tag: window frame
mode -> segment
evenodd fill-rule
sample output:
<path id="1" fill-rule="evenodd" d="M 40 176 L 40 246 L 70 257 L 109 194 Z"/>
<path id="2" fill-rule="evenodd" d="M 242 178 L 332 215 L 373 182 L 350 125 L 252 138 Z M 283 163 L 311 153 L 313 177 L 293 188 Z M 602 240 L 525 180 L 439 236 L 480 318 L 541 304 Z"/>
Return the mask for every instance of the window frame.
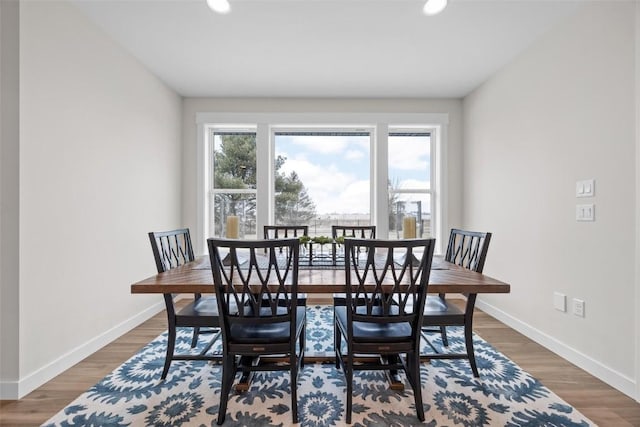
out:
<path id="1" fill-rule="evenodd" d="M 374 130 L 370 154 L 371 162 L 371 222 L 377 226 L 381 234 L 388 233 L 388 139 L 389 129 L 412 128 L 430 129 L 431 135 L 432 236 L 437 239 L 436 253 L 442 253 L 444 230 L 448 229 L 447 182 L 447 163 L 446 152 L 448 133 L 449 114 L 445 113 L 232 113 L 198 112 L 196 116 L 197 136 L 196 147 L 196 223 L 193 237 L 194 247 L 198 253 L 206 253 L 205 220 L 206 180 L 212 170 L 206 151 L 207 143 L 207 129 L 213 127 L 228 128 L 244 128 L 251 127 L 256 130 L 256 153 L 257 229 L 269 224 L 273 189 L 274 149 L 271 129 L 291 127 L 353 128 L 357 129 L 370 128 Z"/>
<path id="2" fill-rule="evenodd" d="M 432 229 L 437 227 L 439 222 L 439 214 L 434 214 L 437 208 L 435 203 L 436 195 L 440 192 L 435 188 L 437 179 L 436 174 L 436 161 L 433 159 L 437 157 L 437 147 L 435 134 L 438 129 L 428 126 L 402 126 L 388 125 L 389 134 L 401 134 L 422 133 L 429 135 L 429 156 L 430 160 L 429 175 L 429 189 L 424 189 L 410 188 L 393 190 L 394 194 L 425 194 L 429 195 L 430 213 L 431 217 L 430 220 Z M 387 157 L 387 172 L 389 163 Z"/>
<path id="3" fill-rule="evenodd" d="M 367 133 L 369 140 L 369 210 L 372 223 L 373 219 L 374 206 L 373 202 L 375 189 L 373 175 L 374 177 L 373 151 L 376 139 L 374 126 L 348 126 L 298 125 L 287 125 L 285 126 L 270 126 L 270 147 L 272 155 L 269 164 L 271 168 L 270 171 L 268 217 L 269 224 L 275 224 L 275 140 L 276 133 L 297 132 L 339 133 Z"/>
<path id="4" fill-rule="evenodd" d="M 202 178 L 205 183 L 203 209 L 202 235 L 214 236 L 212 229 L 216 229 L 212 224 L 213 219 L 211 217 L 212 213 L 210 209 L 211 201 L 218 194 L 234 194 L 245 195 L 249 194 L 257 196 L 257 182 L 255 189 L 247 188 L 221 188 L 217 189 L 215 186 L 214 155 L 215 151 L 215 142 L 213 137 L 218 131 L 226 133 L 235 132 L 240 133 L 255 134 L 257 143 L 257 128 L 255 124 L 237 125 L 229 125 L 214 124 L 206 126 L 205 131 L 204 151 L 205 151 L 207 160 L 205 166 L 205 172 Z M 202 197 L 203 195 L 199 193 L 198 197 Z"/>

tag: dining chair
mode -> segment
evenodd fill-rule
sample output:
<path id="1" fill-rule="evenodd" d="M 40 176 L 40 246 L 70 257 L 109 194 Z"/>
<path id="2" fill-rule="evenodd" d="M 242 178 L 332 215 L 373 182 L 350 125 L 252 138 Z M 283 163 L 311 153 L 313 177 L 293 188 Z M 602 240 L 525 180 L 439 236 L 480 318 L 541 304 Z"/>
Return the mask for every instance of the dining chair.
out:
<path id="1" fill-rule="evenodd" d="M 295 237 L 308 236 L 308 225 L 264 225 L 264 239 L 267 240 L 272 239 L 291 238 Z"/>
<path id="2" fill-rule="evenodd" d="M 214 296 L 206 296 L 196 293 L 191 301 L 177 311 L 174 294 L 163 294 L 168 320 L 168 339 L 165 360 L 161 378 L 165 379 L 169 370 L 172 360 L 218 360 L 219 356 L 210 356 L 206 354 L 220 336 L 217 302 Z M 158 273 L 162 273 L 194 260 L 194 256 L 189 229 L 185 228 L 168 231 L 156 232 L 148 232 Z M 192 348 L 196 347 L 200 334 L 213 334 L 213 336 L 203 349 L 197 354 L 175 354 L 177 327 L 185 327 L 194 328 L 191 343 Z"/>
<path id="3" fill-rule="evenodd" d="M 303 236 L 308 236 L 308 225 L 264 225 L 264 239 L 267 240 L 276 239 L 299 238 Z M 300 293 L 298 296 L 298 305 L 306 305 L 307 294 Z M 284 250 L 284 247 L 279 250 Z"/>
<path id="4" fill-rule="evenodd" d="M 423 353 L 422 357 L 429 359 L 468 359 L 474 376 L 479 377 L 473 344 L 473 313 L 475 306 L 476 294 L 465 294 L 466 302 L 464 310 L 447 300 L 445 294 L 440 294 L 436 296 L 429 296 L 426 301 L 423 322 L 422 334 L 433 353 Z M 467 231 L 459 229 L 452 229 L 450 235 L 444 259 L 452 263 L 482 274 L 492 233 L 486 232 Z M 448 326 L 460 326 L 464 328 L 465 346 L 465 353 L 443 352 L 438 350 L 431 342 L 427 334 L 434 333 L 439 333 L 444 347 L 448 349 L 449 343 L 446 332 Z"/>
<path id="5" fill-rule="evenodd" d="M 425 421 L 421 390 L 420 371 L 420 334 L 424 306 L 427 292 L 435 239 L 416 239 L 395 241 L 362 239 L 345 239 L 345 286 L 346 304 L 334 308 L 334 341 L 337 367 L 343 370 L 346 381 L 346 422 L 351 424 L 354 370 L 367 370 L 404 371 L 413 390 L 418 420 Z M 366 260 L 358 260 L 357 248 L 366 248 Z M 366 360 L 356 363 L 355 355 L 368 356 Z M 414 255 L 419 261 L 416 266 L 411 260 Z"/>
<path id="6" fill-rule="evenodd" d="M 346 238 L 375 239 L 376 237 L 376 225 L 362 225 L 352 226 L 332 225 L 332 237 L 334 241 L 332 250 L 333 264 L 336 265 L 337 257 L 337 241 Z"/>
<path id="7" fill-rule="evenodd" d="M 214 284 L 221 320 L 223 350 L 222 383 L 217 423 L 222 424 L 225 419 L 228 398 L 236 373 L 257 371 L 286 370 L 290 372 L 291 408 L 293 423 L 298 423 L 297 398 L 297 378 L 303 364 L 305 344 L 305 327 L 306 313 L 305 306 L 298 305 L 298 277 L 299 239 L 257 240 L 229 240 L 211 238 L 207 240 Z M 277 356 L 279 360 L 273 363 L 254 363 L 260 356 Z M 229 265 L 222 262 L 225 253 L 229 254 Z"/>

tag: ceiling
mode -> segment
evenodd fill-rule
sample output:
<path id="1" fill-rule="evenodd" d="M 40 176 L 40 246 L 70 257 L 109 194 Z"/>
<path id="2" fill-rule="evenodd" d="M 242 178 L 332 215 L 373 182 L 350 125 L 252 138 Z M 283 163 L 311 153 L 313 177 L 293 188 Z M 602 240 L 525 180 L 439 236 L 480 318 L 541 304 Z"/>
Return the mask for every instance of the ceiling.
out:
<path id="1" fill-rule="evenodd" d="M 203 0 L 72 0 L 78 8 L 164 82 L 185 97 L 305 97 L 382 98 L 463 97 L 525 49 L 561 20 L 577 10 L 580 1 L 558 0 L 451 0 L 443 13 L 429 18 L 422 13 L 423 0 L 230 0 L 232 12 L 220 16 L 209 9 Z"/>

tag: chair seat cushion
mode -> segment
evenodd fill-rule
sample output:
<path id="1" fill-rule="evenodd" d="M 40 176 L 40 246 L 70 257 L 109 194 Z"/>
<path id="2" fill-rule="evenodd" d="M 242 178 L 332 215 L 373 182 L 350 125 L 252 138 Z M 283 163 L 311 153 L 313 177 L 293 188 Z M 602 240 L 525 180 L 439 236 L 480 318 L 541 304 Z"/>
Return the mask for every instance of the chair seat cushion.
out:
<path id="1" fill-rule="evenodd" d="M 376 323 L 353 321 L 353 338 L 354 342 L 373 342 L 371 343 L 399 342 L 411 340 L 412 328 L 408 322 L 390 323 Z M 340 322 L 343 330 L 347 331 L 347 308 L 344 306 L 338 306 L 334 308 L 336 315 L 336 320 Z"/>
<path id="2" fill-rule="evenodd" d="M 178 316 L 188 316 L 192 317 L 209 316 L 218 317 L 218 308 L 217 301 L 215 296 L 202 296 L 201 298 L 195 299 L 188 304 L 184 307 L 178 312 Z"/>
<path id="3" fill-rule="evenodd" d="M 452 315 L 464 315 L 464 312 L 454 304 L 448 303 L 446 300 L 434 295 L 429 295 L 426 299 L 424 313 L 425 316 Z"/>
<path id="4" fill-rule="evenodd" d="M 280 323 L 258 324 L 232 324 L 230 327 L 230 340 L 237 343 L 263 343 L 286 342 L 290 342 L 290 326 L 289 322 L 278 322 Z M 296 331 L 300 332 L 306 320 L 306 308 L 304 307 L 297 307 L 296 327 Z"/>

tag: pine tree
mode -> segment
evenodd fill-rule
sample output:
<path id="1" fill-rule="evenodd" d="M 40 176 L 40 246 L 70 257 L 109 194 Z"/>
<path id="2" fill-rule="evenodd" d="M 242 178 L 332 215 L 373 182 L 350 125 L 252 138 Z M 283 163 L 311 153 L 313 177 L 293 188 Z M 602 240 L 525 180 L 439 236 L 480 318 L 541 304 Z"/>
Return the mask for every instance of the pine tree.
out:
<path id="1" fill-rule="evenodd" d="M 255 134 L 221 135 L 221 145 L 214 155 L 214 186 L 218 189 L 237 189 L 256 188 L 256 145 Z M 295 170 L 288 175 L 280 171 L 287 159 L 279 155 L 275 160 L 275 224 L 296 225 L 306 224 L 316 216 L 315 205 Z M 217 218 L 222 218 L 227 215 L 243 215 L 245 222 L 255 222 L 255 216 L 256 204 L 254 199 L 250 199 L 238 194 L 216 195 L 215 209 Z"/>

